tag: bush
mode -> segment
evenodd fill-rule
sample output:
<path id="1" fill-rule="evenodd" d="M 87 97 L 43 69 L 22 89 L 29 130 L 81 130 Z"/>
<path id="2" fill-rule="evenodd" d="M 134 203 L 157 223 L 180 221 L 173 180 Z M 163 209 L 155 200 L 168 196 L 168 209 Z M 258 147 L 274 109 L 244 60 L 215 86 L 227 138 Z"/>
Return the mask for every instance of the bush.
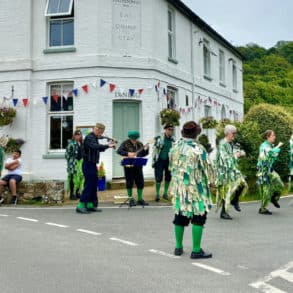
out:
<path id="1" fill-rule="evenodd" d="M 258 104 L 260 105 L 253 106 L 245 116 L 245 123 L 252 122 L 256 123 L 258 128 L 259 133 L 262 137 L 262 141 L 264 141 L 263 135 L 266 130 L 270 129 L 275 131 L 277 137 L 276 144 L 280 141 L 284 143 L 277 161 L 276 161 L 274 166 L 276 170 L 283 178 L 287 177 L 289 173 L 288 166 L 289 139 L 293 131 L 293 116 L 282 107 L 268 104 Z"/>
<path id="2" fill-rule="evenodd" d="M 218 123 L 214 118 L 215 117 L 209 116 L 207 117 L 201 118 L 199 122 L 201 123 L 203 128 L 205 129 L 209 129 L 216 128 L 216 127 Z"/>
<path id="3" fill-rule="evenodd" d="M 204 146 L 207 152 L 207 153 L 211 153 L 213 150 L 213 149 L 210 143 L 207 135 L 203 134 L 199 136 L 198 140 L 201 145 Z"/>
<path id="4" fill-rule="evenodd" d="M 162 125 L 171 124 L 174 126 L 179 126 L 180 114 L 179 112 L 173 109 L 169 108 L 165 109 L 164 109 L 160 112 L 161 122 Z"/>
<path id="5" fill-rule="evenodd" d="M 9 154 L 14 152 L 15 151 L 19 150 L 20 148 L 25 142 L 24 140 L 20 139 L 9 138 L 8 142 L 5 148 L 3 149 L 5 149 L 5 153 L 8 153 Z"/>
<path id="6" fill-rule="evenodd" d="M 16 110 L 14 108 L 10 107 L 1 107 L 0 110 L 0 126 L 4 126 L 12 123 L 14 118 L 16 115 Z"/>

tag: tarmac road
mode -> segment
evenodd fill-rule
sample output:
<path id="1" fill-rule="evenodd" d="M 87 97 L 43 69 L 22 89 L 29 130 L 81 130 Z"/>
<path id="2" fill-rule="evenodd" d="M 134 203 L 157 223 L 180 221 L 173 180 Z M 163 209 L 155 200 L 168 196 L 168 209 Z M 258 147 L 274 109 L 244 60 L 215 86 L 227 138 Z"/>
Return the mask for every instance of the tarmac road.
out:
<path id="1" fill-rule="evenodd" d="M 258 203 L 242 204 L 242 212 L 231 211 L 232 221 L 219 220 L 219 215 L 211 210 L 204 232 L 202 247 L 213 252 L 213 258 L 197 261 L 190 259 L 191 244 L 191 227 L 186 228 L 184 242 L 184 254 L 180 257 L 174 257 L 173 212 L 171 207 L 163 206 L 136 207 L 129 209 L 125 207 L 103 206 L 103 212 L 84 215 L 75 213 L 74 207 L 52 208 L 0 207 L 0 293 L 37 293 L 82 292 L 91 293 L 104 292 L 108 293 L 113 292 L 129 293 L 134 292 L 223 292 L 227 293 L 254 292 L 268 292 L 272 293 L 293 292 L 293 235 L 292 231 L 293 215 L 293 205 L 292 198 L 285 198 L 280 201 L 281 209 L 271 208 L 273 215 L 269 216 L 257 214 Z"/>

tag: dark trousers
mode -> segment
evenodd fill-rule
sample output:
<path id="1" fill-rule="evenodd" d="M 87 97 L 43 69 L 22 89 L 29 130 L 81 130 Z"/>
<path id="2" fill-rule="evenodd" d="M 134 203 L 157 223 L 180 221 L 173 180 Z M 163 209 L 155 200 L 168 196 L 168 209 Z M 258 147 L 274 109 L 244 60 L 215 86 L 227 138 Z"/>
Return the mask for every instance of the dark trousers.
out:
<path id="1" fill-rule="evenodd" d="M 155 178 L 156 182 L 161 183 L 163 179 L 163 173 L 165 173 L 165 182 L 170 182 L 171 180 L 171 173 L 169 169 L 169 159 L 165 160 L 163 160 L 159 159 L 155 164 L 154 166 L 155 172 Z"/>
<path id="2" fill-rule="evenodd" d="M 84 188 L 80 198 L 80 202 L 87 203 L 91 202 L 92 204 L 93 202 L 96 207 L 98 202 L 97 191 L 97 171 L 96 164 L 91 162 L 83 161 L 82 168 L 85 179 Z"/>
<path id="3" fill-rule="evenodd" d="M 143 176 L 142 167 L 140 166 L 135 166 L 131 167 L 124 167 L 124 171 L 126 180 L 126 188 L 129 189 L 133 188 L 133 187 L 134 181 L 138 189 L 143 189 L 144 187 L 144 180 Z"/>

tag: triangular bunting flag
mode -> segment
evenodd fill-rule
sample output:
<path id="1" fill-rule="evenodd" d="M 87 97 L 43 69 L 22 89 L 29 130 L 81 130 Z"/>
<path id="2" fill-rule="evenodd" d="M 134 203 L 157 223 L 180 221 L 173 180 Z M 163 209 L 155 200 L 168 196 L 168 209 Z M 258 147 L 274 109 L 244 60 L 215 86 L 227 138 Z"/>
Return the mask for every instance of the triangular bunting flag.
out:
<path id="1" fill-rule="evenodd" d="M 63 93 L 63 96 L 66 101 L 67 101 L 68 97 L 71 92 L 67 92 L 69 93 Z"/>
<path id="2" fill-rule="evenodd" d="M 158 86 L 156 84 L 155 87 L 156 92 L 158 92 Z"/>
<path id="3" fill-rule="evenodd" d="M 88 93 L 88 85 L 86 84 L 87 85 L 83 85 L 82 88 L 84 91 L 84 92 Z"/>
<path id="4" fill-rule="evenodd" d="M 78 94 L 78 89 L 73 89 L 72 92 L 74 95 L 75 96 L 79 95 Z"/>
<path id="5" fill-rule="evenodd" d="M 48 96 L 44 96 L 46 97 L 42 97 L 44 103 L 47 104 L 48 100 Z"/>
<path id="6" fill-rule="evenodd" d="M 106 83 L 106 81 L 102 79 L 100 79 L 100 87 L 103 87 Z"/>
<path id="7" fill-rule="evenodd" d="M 111 83 L 110 82 L 109 87 L 111 93 L 115 90 L 116 86 L 117 85 Z"/>
<path id="8" fill-rule="evenodd" d="M 140 96 L 143 92 L 145 90 L 143 89 L 139 89 L 138 92 Z"/>
<path id="9" fill-rule="evenodd" d="M 13 102 L 14 107 L 16 107 L 17 103 L 18 103 L 18 99 L 16 97 L 15 99 L 14 97 Z"/>
<path id="10" fill-rule="evenodd" d="M 23 98 L 25 99 L 22 99 L 24 107 L 26 107 L 28 103 L 28 98 Z"/>
<path id="11" fill-rule="evenodd" d="M 133 89 L 129 89 L 129 93 L 132 98 L 135 92 L 135 90 Z"/>
<path id="12" fill-rule="evenodd" d="M 157 85 L 158 85 L 158 88 L 160 88 L 160 80 Z"/>
<path id="13" fill-rule="evenodd" d="M 57 95 L 53 95 L 53 100 L 56 102 L 54 103 L 58 103 L 59 96 Z"/>
<path id="14" fill-rule="evenodd" d="M 95 88 L 97 88 L 97 82 L 93 82 L 91 85 Z"/>
<path id="15" fill-rule="evenodd" d="M 166 95 L 167 93 L 166 89 L 164 87 L 163 92 L 163 94 Z"/>

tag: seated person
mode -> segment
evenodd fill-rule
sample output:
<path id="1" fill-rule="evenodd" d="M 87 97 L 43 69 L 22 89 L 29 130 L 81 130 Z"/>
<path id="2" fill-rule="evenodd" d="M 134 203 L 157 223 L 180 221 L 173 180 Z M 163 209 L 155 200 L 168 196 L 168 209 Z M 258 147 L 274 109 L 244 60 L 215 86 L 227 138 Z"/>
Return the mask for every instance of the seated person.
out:
<path id="1" fill-rule="evenodd" d="M 4 186 L 8 185 L 12 195 L 11 204 L 16 204 L 17 199 L 16 188 L 17 183 L 19 183 L 22 179 L 22 160 L 20 159 L 21 153 L 20 149 L 12 153 L 12 158 L 8 158 L 5 163 L 5 167 L 8 171 L 7 175 L 4 176 L 0 181 L 0 193 L 1 195 L 4 189 Z M 2 203 L 3 199 L 0 194 L 0 203 Z"/>

